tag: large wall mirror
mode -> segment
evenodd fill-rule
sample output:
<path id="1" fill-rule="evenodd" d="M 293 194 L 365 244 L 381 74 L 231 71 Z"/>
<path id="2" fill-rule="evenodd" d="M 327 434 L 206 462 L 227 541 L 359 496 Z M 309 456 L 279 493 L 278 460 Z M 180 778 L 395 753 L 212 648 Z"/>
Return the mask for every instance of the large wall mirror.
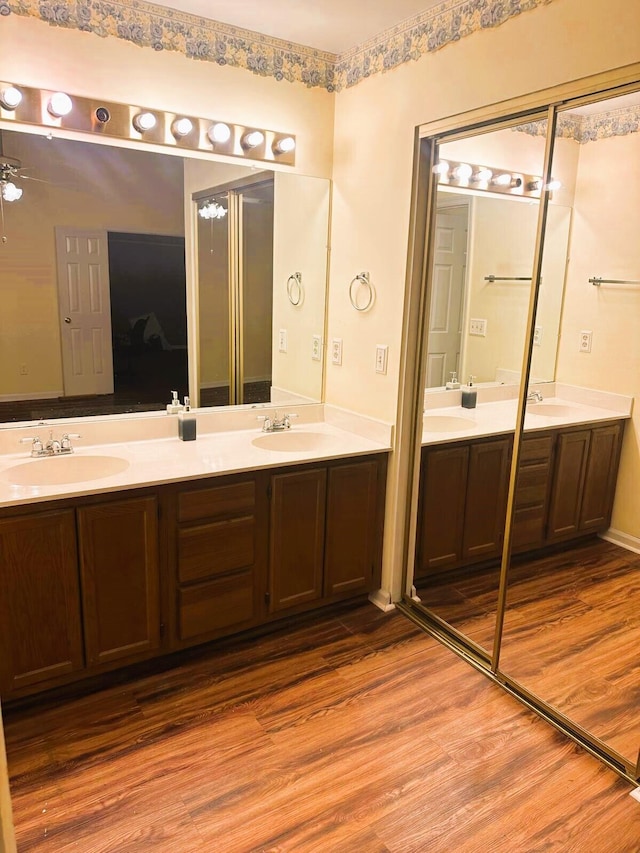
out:
<path id="1" fill-rule="evenodd" d="M 327 180 L 245 166 L 10 130 L 0 130 L 0 157 L 21 163 L 13 183 L 23 192 L 19 198 L 3 198 L 0 255 L 2 310 L 0 314 L 0 422 L 164 410 L 174 389 L 201 406 L 321 401 L 330 186 Z M 223 219 L 207 219 L 199 214 L 205 203 L 193 198 L 233 182 L 250 185 L 239 208 L 245 226 L 241 234 L 228 235 L 228 208 Z M 234 376 L 228 368 L 230 328 L 243 317 L 245 393 L 234 393 Z M 230 275 L 225 258 L 239 245 L 239 264 L 244 273 L 243 314 L 230 315 Z M 219 227 L 226 229 L 222 243 L 216 234 Z"/>
<path id="2" fill-rule="evenodd" d="M 640 389 L 638 319 L 640 315 L 640 251 L 636 238 L 640 205 L 640 93 L 627 86 L 616 98 L 609 93 L 567 102 L 544 118 L 536 113 L 520 121 L 429 140 L 436 171 L 431 216 L 426 332 L 421 345 L 424 378 L 419 391 L 423 414 L 415 552 L 412 556 L 413 596 L 405 603 L 433 632 L 463 651 L 628 779 L 640 778 L 640 727 L 637 714 L 640 678 L 634 647 L 640 624 L 639 416 L 633 406 Z M 542 199 L 511 198 L 478 185 L 478 167 L 520 176 L 544 176 Z M 470 373 L 478 379 L 477 408 L 465 409 L 450 379 L 454 370 L 464 385 Z M 441 170 L 469 165 L 456 175 Z"/>

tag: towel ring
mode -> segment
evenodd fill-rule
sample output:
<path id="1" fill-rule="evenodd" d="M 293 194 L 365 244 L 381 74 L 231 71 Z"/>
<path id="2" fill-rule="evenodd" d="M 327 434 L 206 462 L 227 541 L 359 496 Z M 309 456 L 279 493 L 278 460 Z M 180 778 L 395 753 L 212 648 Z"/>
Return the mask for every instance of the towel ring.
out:
<path id="1" fill-rule="evenodd" d="M 349 287 L 349 298 L 351 303 L 355 310 L 362 312 L 367 311 L 373 303 L 374 297 L 374 290 L 370 280 L 370 274 L 367 272 L 363 272 L 356 275 L 352 280 Z M 366 288 L 367 294 L 366 304 L 359 305 L 357 299 L 358 292 L 362 286 Z M 353 285 L 356 285 L 355 290 Z"/>
<path id="2" fill-rule="evenodd" d="M 287 280 L 287 293 L 289 301 L 292 305 L 297 306 L 301 303 L 303 294 L 302 283 L 302 276 L 300 272 L 294 272 Z"/>

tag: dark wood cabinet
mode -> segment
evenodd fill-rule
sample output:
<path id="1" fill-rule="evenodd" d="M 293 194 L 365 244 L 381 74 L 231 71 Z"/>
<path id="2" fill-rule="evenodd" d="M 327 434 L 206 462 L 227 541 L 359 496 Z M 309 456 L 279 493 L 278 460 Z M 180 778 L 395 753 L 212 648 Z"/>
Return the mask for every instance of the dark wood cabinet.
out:
<path id="1" fill-rule="evenodd" d="M 85 651 L 87 666 L 93 666 L 112 661 L 128 662 L 154 651 L 160 647 L 160 598 L 159 585 L 157 500 L 155 495 L 82 507 L 77 510 Z"/>
<path id="2" fill-rule="evenodd" d="M 500 553 L 504 528 L 511 440 L 507 437 L 493 440 L 481 440 L 440 447 L 423 447 L 418 524 L 416 576 L 437 572 L 496 556 Z"/>
<path id="3" fill-rule="evenodd" d="M 602 530 L 608 527 L 611 519 L 620 456 L 623 425 L 618 422 L 607 426 L 596 428 L 592 430 L 581 504 L 579 523 L 579 530 L 584 531 L 595 529 Z"/>
<path id="4" fill-rule="evenodd" d="M 512 533 L 512 547 L 515 553 L 543 546 L 546 535 L 546 526 L 552 480 L 555 437 L 553 433 L 540 435 L 536 433 L 531 435 L 524 435 L 522 442 L 516 491 Z"/>
<path id="5" fill-rule="evenodd" d="M 280 472 L 272 475 L 270 569 L 270 609 L 272 613 L 303 607 L 311 602 L 323 602 L 371 591 L 378 585 L 381 569 L 382 530 L 384 507 L 386 457 L 376 457 Z"/>
<path id="6" fill-rule="evenodd" d="M 557 436 L 556 455 L 547 536 L 551 538 L 575 534 L 579 529 L 580 505 L 586 470 L 591 432 L 588 429 L 563 433 Z"/>
<path id="7" fill-rule="evenodd" d="M 262 477 L 246 476 L 222 478 L 204 485 L 181 490 L 177 493 L 175 538 L 176 564 L 176 615 L 173 641 L 176 646 L 191 645 L 252 624 L 262 616 L 266 559 L 266 486 Z"/>
<path id="8" fill-rule="evenodd" d="M 275 612 L 318 599 L 322 596 L 324 547 L 326 480 L 326 468 L 287 472 L 272 476 L 271 485 L 270 606 L 270 611 Z"/>
<path id="9" fill-rule="evenodd" d="M 52 680 L 84 669 L 84 659 L 74 510 L 68 509 L 0 520 L 0 565 L 2 569 L 2 594 L 0 598 L 0 687 L 3 698 L 33 686 L 46 687 Z"/>

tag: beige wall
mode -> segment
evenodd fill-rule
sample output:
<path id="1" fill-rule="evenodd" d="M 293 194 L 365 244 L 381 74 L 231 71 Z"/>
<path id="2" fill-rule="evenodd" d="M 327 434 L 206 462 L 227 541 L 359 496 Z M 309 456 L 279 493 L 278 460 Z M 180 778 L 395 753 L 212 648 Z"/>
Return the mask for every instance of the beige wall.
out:
<path id="1" fill-rule="evenodd" d="M 638 238 L 638 212 L 640 208 L 640 132 L 622 137 L 604 139 L 580 145 L 580 152 L 571 248 L 557 375 L 559 381 L 635 396 L 634 417 L 626 428 L 612 527 L 633 537 L 640 538 L 640 406 L 640 287 L 593 286 L 587 281 L 591 277 L 640 280 L 640 242 Z M 592 353 L 579 353 L 578 345 L 580 330 L 593 331 Z"/>
<path id="2" fill-rule="evenodd" d="M 53 139 L 22 133 L 4 132 L 4 153 L 22 161 L 26 174 L 36 179 L 19 181 L 24 192 L 21 200 L 5 205 L 5 225 L 7 242 L 0 247 L 0 273 L 2 278 L 0 321 L 0 399 L 28 398 L 62 393 L 63 388 L 57 284 L 55 227 L 137 232 L 179 236 L 184 233 L 182 205 L 182 165 L 179 159 L 156 154 L 66 140 Z M 19 373 L 22 364 L 28 373 Z"/>

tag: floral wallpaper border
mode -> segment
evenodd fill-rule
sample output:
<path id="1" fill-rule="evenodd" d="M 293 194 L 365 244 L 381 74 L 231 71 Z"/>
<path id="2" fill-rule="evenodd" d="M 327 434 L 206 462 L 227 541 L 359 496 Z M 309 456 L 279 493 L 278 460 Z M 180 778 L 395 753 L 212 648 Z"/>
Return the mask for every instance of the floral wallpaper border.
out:
<path id="1" fill-rule="evenodd" d="M 499 26 L 521 13 L 549 4 L 554 0 L 448 0 L 381 33 L 374 39 L 339 56 L 218 22 L 139 0 L 0 0 L 0 18 L 13 14 L 39 18 L 51 25 L 93 33 L 102 37 L 113 36 L 157 51 L 174 50 L 194 59 L 245 69 L 259 75 L 325 89 L 331 92 L 355 85 L 364 79 L 440 49 L 480 30 Z"/>
<path id="2" fill-rule="evenodd" d="M 640 104 L 615 110 L 584 116 L 561 114 L 558 117 L 556 137 L 572 139 L 582 144 L 601 139 L 631 134 L 640 132 Z M 517 126 L 514 130 L 536 136 L 546 134 L 547 121 L 543 120 Z"/>

